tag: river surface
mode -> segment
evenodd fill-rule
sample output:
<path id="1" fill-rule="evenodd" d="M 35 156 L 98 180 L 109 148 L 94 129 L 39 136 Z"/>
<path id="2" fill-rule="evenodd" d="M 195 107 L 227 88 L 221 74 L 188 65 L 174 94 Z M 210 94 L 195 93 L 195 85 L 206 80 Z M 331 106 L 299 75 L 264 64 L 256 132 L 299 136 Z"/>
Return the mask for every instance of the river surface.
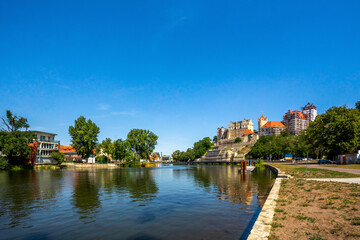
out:
<path id="1" fill-rule="evenodd" d="M 275 178 L 274 174 L 270 171 L 265 169 L 258 169 L 250 174 L 239 174 L 237 166 L 165 166 L 153 168 L 58 170 L 14 171 L 0 171 L 0 239 L 236 239 L 245 238 L 249 232 L 270 190 Z"/>

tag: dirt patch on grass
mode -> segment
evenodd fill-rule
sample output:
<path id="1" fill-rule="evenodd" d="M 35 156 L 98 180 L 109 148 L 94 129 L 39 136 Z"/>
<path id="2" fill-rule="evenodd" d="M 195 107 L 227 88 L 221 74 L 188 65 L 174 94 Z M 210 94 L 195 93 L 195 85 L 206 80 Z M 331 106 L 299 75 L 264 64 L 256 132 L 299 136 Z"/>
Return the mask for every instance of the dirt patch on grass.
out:
<path id="1" fill-rule="evenodd" d="M 274 217 L 271 233 L 269 239 L 318 239 L 360 239 L 360 184 L 355 184 L 328 182 L 310 181 L 299 179 L 288 179 L 282 181 Z"/>
<path id="2" fill-rule="evenodd" d="M 274 166 L 296 178 L 353 178 L 360 177 L 360 175 L 356 174 L 341 172 L 323 169 L 309 168 L 304 167 L 306 166 L 302 166 L 287 164 L 281 164 L 273 163 L 269 165 Z"/>

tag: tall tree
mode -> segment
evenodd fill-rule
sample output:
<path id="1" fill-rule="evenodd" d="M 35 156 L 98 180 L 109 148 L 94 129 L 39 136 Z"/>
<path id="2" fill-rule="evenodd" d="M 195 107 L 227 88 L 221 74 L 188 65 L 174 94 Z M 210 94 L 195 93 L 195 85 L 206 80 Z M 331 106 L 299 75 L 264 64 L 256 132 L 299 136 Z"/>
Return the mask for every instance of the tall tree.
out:
<path id="1" fill-rule="evenodd" d="M 27 130 L 29 127 L 29 125 L 26 118 L 20 117 L 16 115 L 13 115 L 11 111 L 7 109 L 6 113 L 6 117 L 3 117 L 1 118 L 3 126 L 1 129 L 1 131 L 6 132 L 12 132 L 20 130 L 24 128 Z"/>
<path id="2" fill-rule="evenodd" d="M 72 146 L 76 149 L 77 153 L 81 155 L 85 159 L 89 157 L 92 153 L 96 146 L 98 139 L 98 135 L 100 131 L 99 127 L 89 119 L 90 120 L 86 120 L 86 118 L 82 116 L 80 116 L 75 122 L 74 126 L 70 126 L 69 129 L 69 133 L 71 137 Z"/>
<path id="3" fill-rule="evenodd" d="M 355 103 L 356 109 L 360 111 L 360 101 L 358 101 Z"/>
<path id="4" fill-rule="evenodd" d="M 314 122 L 310 124 L 309 128 L 307 130 L 307 135 L 308 141 L 313 147 L 322 151 L 330 158 L 334 157 L 339 154 L 352 153 L 357 151 L 360 146 L 360 113 L 358 110 L 342 106 L 340 107 L 332 107 L 325 112 L 324 114 L 318 115 Z"/>
<path id="5" fill-rule="evenodd" d="M 119 140 L 114 141 L 113 144 L 113 150 L 112 155 L 113 159 L 122 160 L 129 160 L 130 156 L 131 158 L 131 153 L 129 149 L 130 149 L 130 145 L 127 140 L 117 139 Z"/>
<path id="6" fill-rule="evenodd" d="M 152 132 L 148 130 L 140 129 L 133 129 L 127 134 L 127 139 L 130 145 L 131 150 L 136 153 L 139 157 L 144 159 L 148 159 L 150 155 L 153 151 L 154 150 L 157 143 L 158 136 L 156 135 Z"/>
<path id="7" fill-rule="evenodd" d="M 16 115 L 13 115 L 11 111 L 7 109 L 6 113 L 6 117 L 2 117 L 2 126 L 0 132 L 0 151 L 4 154 L 11 164 L 21 164 L 25 158 L 29 157 L 31 153 L 31 147 L 30 149 L 29 144 L 35 137 L 31 131 L 27 131 L 29 125 L 26 118 L 20 117 Z M 25 128 L 25 131 L 20 131 Z"/>

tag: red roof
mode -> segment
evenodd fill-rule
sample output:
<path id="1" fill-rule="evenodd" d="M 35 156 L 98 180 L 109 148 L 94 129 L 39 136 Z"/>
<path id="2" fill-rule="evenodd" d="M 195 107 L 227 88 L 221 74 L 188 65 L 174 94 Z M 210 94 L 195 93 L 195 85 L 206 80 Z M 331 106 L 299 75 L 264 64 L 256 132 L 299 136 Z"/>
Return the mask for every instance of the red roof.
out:
<path id="1" fill-rule="evenodd" d="M 261 127 L 262 128 L 277 127 L 286 127 L 284 124 L 278 121 L 270 121 L 268 122 Z"/>
<path id="2" fill-rule="evenodd" d="M 258 117 L 258 121 L 260 121 L 262 119 L 266 121 L 268 120 L 268 118 L 263 116 L 263 113 L 262 115 L 259 119 Z"/>
<path id="3" fill-rule="evenodd" d="M 248 129 L 247 128 L 244 134 L 245 135 L 251 135 L 251 134 L 255 135 L 256 134 L 252 131 Z"/>
<path id="4" fill-rule="evenodd" d="M 289 112 L 286 112 L 284 116 L 284 117 L 287 116 L 287 115 L 290 111 L 291 114 L 296 114 L 298 118 L 299 117 L 301 119 L 306 119 L 302 112 L 298 111 L 295 111 L 289 110 Z"/>

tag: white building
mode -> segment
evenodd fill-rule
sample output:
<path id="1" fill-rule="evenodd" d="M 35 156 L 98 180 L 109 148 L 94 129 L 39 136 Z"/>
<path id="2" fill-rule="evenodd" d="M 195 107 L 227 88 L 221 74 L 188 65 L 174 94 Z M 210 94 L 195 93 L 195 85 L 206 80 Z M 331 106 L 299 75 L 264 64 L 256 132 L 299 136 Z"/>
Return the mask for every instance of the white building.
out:
<path id="1" fill-rule="evenodd" d="M 51 153 L 57 151 L 59 151 L 59 141 L 55 141 L 55 138 L 56 134 L 38 131 L 32 131 L 36 136 L 36 140 L 38 143 L 36 159 L 36 164 L 45 163 L 56 163 L 51 157 Z"/>
<path id="2" fill-rule="evenodd" d="M 307 115 L 307 119 L 311 122 L 313 122 L 315 119 L 317 115 L 317 108 L 314 104 L 310 104 L 310 102 L 308 102 L 308 104 L 303 107 L 302 108 L 302 112 L 306 117 Z"/>

